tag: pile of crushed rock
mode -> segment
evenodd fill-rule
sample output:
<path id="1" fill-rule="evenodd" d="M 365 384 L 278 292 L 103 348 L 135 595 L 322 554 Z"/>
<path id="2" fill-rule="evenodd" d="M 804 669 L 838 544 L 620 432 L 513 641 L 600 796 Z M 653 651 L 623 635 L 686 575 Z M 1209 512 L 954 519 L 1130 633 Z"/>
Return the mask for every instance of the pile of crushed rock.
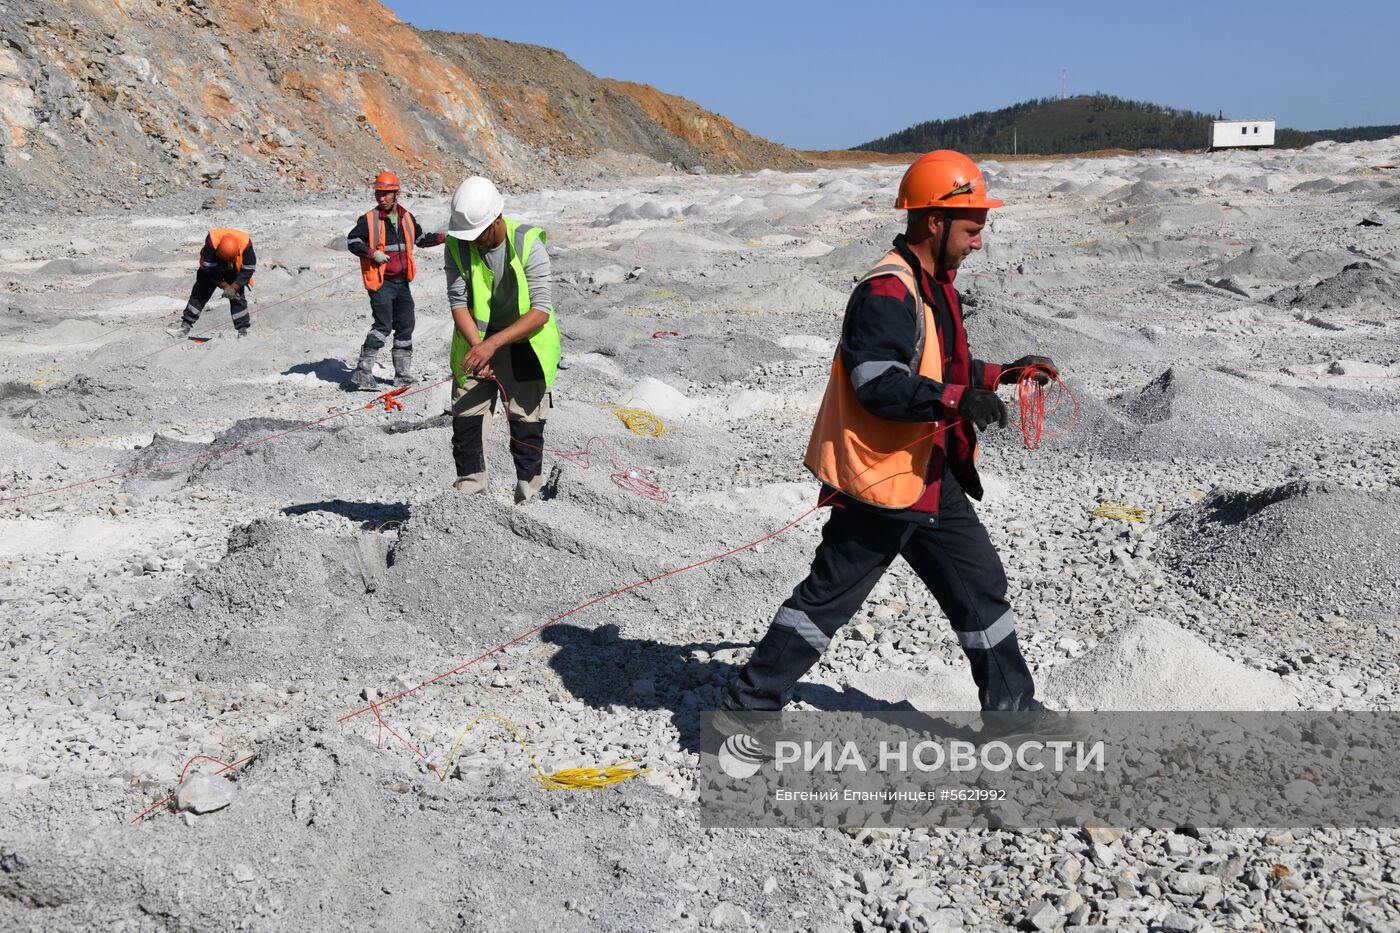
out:
<path id="1" fill-rule="evenodd" d="M 598 454 L 590 471 L 565 463 L 553 470 L 542 499 L 519 508 L 503 498 L 446 492 L 408 506 L 407 518 L 347 534 L 324 531 L 288 517 L 263 518 L 231 532 L 226 557 L 151 612 L 129 621 L 117 636 L 123 647 L 160 656 L 169 665 L 215 679 L 289 683 L 313 676 L 354 675 L 391 666 L 414 670 L 472 657 L 597 596 L 745 542 L 753 533 L 725 512 L 702 506 L 692 511 L 676 500 L 661 506 L 615 484 L 606 454 Z M 610 622 L 664 640 L 667 631 L 692 628 L 701 616 L 747 614 L 752 598 L 791 581 L 791 556 L 785 547 L 757 549 L 616 597 L 573 620 L 592 627 Z M 695 546 L 677 551 L 675 542 L 682 529 Z"/>
<path id="2" fill-rule="evenodd" d="M 1178 366 L 1169 368 L 1141 388 L 1118 396 L 1111 407 L 1130 427 L 1131 437 L 1122 453 L 1143 456 L 1171 456 L 1194 455 L 1223 458 L 1255 455 L 1261 444 L 1283 444 L 1316 433 L 1320 428 L 1297 404 L 1279 391 L 1247 379 L 1219 372 Z"/>
<path id="3" fill-rule="evenodd" d="M 1393 309 L 1400 303 L 1400 277 L 1366 262 L 1362 261 L 1349 264 L 1336 274 L 1311 285 L 1300 285 L 1280 290 L 1268 299 L 1269 303 L 1281 307 L 1311 310 L 1325 310 L 1356 307 L 1373 307 Z"/>
<path id="4" fill-rule="evenodd" d="M 386 895 L 395 902 L 395 925 L 416 929 L 548 928 L 676 928 L 702 920 L 736 929 L 787 923 L 792 903 L 821 903 L 837 865 L 825 847 L 811 847 L 801 864 L 788 859 L 786 836 L 727 833 L 722 849 L 696 843 L 704 834 L 695 814 L 640 780 L 589 793 L 548 792 L 533 783 L 519 747 L 490 773 L 474 771 L 443 781 L 412 766 L 415 758 L 399 745 L 378 752 L 373 741 L 331 725 L 292 724 L 262 746 L 224 791 L 231 803 L 200 816 L 159 810 L 135 826 L 124 825 L 162 793 L 73 779 L 61 790 L 45 786 L 0 798 L 0 928 L 151 929 L 153 915 L 161 927 L 324 930 L 380 927 Z M 732 864 L 772 865 L 773 881 L 730 878 Z M 212 773 L 213 767 L 201 762 L 192 773 Z"/>
<path id="5" fill-rule="evenodd" d="M 1254 491 L 1218 490 L 1197 506 L 1176 516 L 1167 524 L 1168 562 L 1189 584 L 1207 593 L 1229 590 L 1266 604 L 1361 620 L 1396 620 L 1400 613 L 1400 489 L 1364 490 L 1330 483 L 1301 481 Z"/>
<path id="6" fill-rule="evenodd" d="M 1166 620 L 1144 617 L 1116 632 L 1087 653 L 1066 664 L 1055 666 L 1046 671 L 1045 695 L 1060 707 L 1082 710 L 1268 710 L 1296 708 L 1296 693 L 1277 674 L 1252 670 L 1224 656 L 1200 638 Z"/>

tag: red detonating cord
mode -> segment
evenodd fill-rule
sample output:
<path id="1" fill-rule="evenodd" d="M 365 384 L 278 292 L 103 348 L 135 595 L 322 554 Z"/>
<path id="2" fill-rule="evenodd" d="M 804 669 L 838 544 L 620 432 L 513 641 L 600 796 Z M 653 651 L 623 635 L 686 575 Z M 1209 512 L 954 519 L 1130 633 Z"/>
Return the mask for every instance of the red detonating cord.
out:
<path id="1" fill-rule="evenodd" d="M 188 759 L 182 768 L 177 786 L 183 785 L 190 766 L 197 760 L 209 761 L 219 765 L 219 769 L 214 772 L 216 776 L 235 769 L 252 759 L 255 755 L 249 755 L 230 763 L 205 755 L 195 755 Z M 133 824 L 140 821 L 153 812 L 171 801 L 176 797 L 173 793 L 145 810 L 129 822 Z"/>
<path id="2" fill-rule="evenodd" d="M 615 471 L 611 475 L 612 481 L 621 488 L 630 490 L 654 502 L 662 503 L 669 499 L 669 495 L 660 485 L 649 471 L 625 464 L 605 441 L 596 436 L 590 437 L 583 448 L 578 450 L 563 450 L 541 447 L 519 439 L 512 434 L 510 442 L 566 460 L 585 471 L 591 467 L 592 447 L 596 443 L 607 450 Z M 510 401 L 507 391 L 499 379 L 492 375 L 491 379 L 496 385 L 508 412 L 510 408 Z"/>
<path id="3" fill-rule="evenodd" d="M 1019 413 L 1018 425 L 1026 449 L 1037 449 L 1043 437 L 1052 437 L 1067 434 L 1079 420 L 1077 399 L 1055 370 L 1041 364 L 1030 364 L 1022 370 L 1014 384 Z M 1045 432 L 1046 416 L 1057 411 L 1066 400 L 1071 404 L 1070 422 L 1062 429 Z"/>

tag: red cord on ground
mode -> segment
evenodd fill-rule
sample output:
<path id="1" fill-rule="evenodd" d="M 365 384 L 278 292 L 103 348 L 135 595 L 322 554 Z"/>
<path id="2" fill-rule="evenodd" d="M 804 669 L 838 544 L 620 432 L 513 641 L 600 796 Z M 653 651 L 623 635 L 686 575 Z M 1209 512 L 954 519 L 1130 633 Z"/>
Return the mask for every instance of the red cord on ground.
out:
<path id="1" fill-rule="evenodd" d="M 699 568 L 753 548 L 786 532 L 829 503 L 840 494 L 840 490 L 832 490 L 806 511 L 777 529 L 757 539 L 704 559 L 643 579 L 590 599 L 503 643 L 496 646 L 452 669 L 437 675 L 385 699 L 342 716 L 336 722 L 343 723 L 372 710 L 381 723 L 379 708 L 453 676 L 489 657 L 585 609 L 635 589 Z M 894 451 L 862 470 L 855 478 L 858 478 L 894 454 L 941 433 L 960 422 L 956 420 L 948 422 Z"/>
<path id="2" fill-rule="evenodd" d="M 588 470 L 591 465 L 592 448 L 595 442 L 607 450 L 615 471 L 611 476 L 612 481 L 621 488 L 628 489 L 652 501 L 660 503 L 667 501 L 669 497 L 650 472 L 624 464 L 606 441 L 596 436 L 590 437 L 583 449 L 570 451 L 540 447 L 517 438 L 512 434 L 511 439 L 512 443 L 567 460 L 582 470 Z M 508 412 L 510 408 L 510 400 L 504 385 L 493 374 L 492 378 Z"/>
<path id="3" fill-rule="evenodd" d="M 240 766 L 256 756 L 250 754 L 231 763 L 205 755 L 195 755 L 188 759 L 182 768 L 177 786 L 183 785 L 190 767 L 197 760 L 209 761 L 220 765 L 219 769 L 213 773 L 217 776 Z M 153 812 L 174 799 L 176 794 L 172 794 L 143 811 L 131 820 L 129 825 L 140 821 Z"/>

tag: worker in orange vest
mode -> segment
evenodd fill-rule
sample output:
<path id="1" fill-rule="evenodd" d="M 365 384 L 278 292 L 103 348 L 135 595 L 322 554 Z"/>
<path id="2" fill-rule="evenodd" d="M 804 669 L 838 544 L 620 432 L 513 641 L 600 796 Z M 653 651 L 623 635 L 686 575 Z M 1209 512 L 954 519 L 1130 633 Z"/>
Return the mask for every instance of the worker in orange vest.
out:
<path id="1" fill-rule="evenodd" d="M 894 559 L 901 555 L 932 593 L 948 619 L 969 662 L 983 710 L 1019 711 L 1037 733 L 1062 732 L 1065 720 L 1047 712 L 1036 698 L 1033 678 L 1020 650 L 1002 562 L 968 499 L 982 499 L 983 490 L 975 464 L 976 431 L 1008 424 L 1008 410 L 995 391 L 1035 365 L 1038 381 L 1056 375 L 1052 361 L 1029 355 L 1005 366 L 984 362 L 970 356 L 954 279 L 959 266 L 980 248 L 988 211 L 1004 202 L 988 197 L 984 177 L 971 158 L 943 149 L 919 158 L 903 176 L 895 206 L 908 212 L 906 231 L 856 285 L 846 309 L 839 344 L 805 458 L 832 509 L 808 575 L 784 602 L 714 718 L 720 732 L 756 734 L 754 724 L 768 721 L 791 700 L 797 682 L 822 655 L 839 628 L 854 615 Z"/>
<path id="2" fill-rule="evenodd" d="M 231 228 L 213 228 L 207 235 L 199 255 L 199 267 L 193 287 L 180 321 L 170 333 L 174 336 L 188 336 L 207 303 L 217 290 L 229 301 L 230 312 L 239 338 L 247 337 L 251 324 L 246 293 L 252 287 L 256 264 L 256 256 L 249 233 Z"/>
<path id="3" fill-rule="evenodd" d="M 445 234 L 423 232 L 412 214 L 398 203 L 400 184 L 394 173 L 383 171 L 373 181 L 376 206 L 361 216 L 346 238 L 349 251 L 359 257 L 363 281 L 369 296 L 373 323 L 363 343 L 358 363 L 350 378 L 353 388 L 374 392 L 378 387 L 373 368 L 375 357 L 393 332 L 391 355 L 395 371 L 394 386 L 406 386 L 416 381 L 411 374 L 412 338 L 415 322 L 415 307 L 410 288 L 416 270 L 413 249 L 442 245 Z"/>

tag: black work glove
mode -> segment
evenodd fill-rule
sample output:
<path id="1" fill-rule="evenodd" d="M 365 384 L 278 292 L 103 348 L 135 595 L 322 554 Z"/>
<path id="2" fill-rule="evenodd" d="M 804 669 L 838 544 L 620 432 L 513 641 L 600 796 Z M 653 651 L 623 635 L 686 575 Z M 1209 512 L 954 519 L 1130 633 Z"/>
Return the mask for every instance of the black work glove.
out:
<path id="1" fill-rule="evenodd" d="M 957 407 L 958 415 L 971 421 L 980 432 L 992 424 L 995 423 L 1004 428 L 1009 425 L 1009 414 L 1005 405 L 995 392 L 974 388 L 969 388 L 963 392 Z"/>
<path id="2" fill-rule="evenodd" d="M 1026 368 L 1035 365 L 1048 369 L 1051 373 L 1037 372 L 1034 378 L 1042 386 L 1047 385 L 1052 377 L 1058 377 L 1058 370 L 1052 360 L 1047 357 L 1032 355 L 1022 357 L 1014 362 L 1005 365 L 999 379 L 999 385 L 1009 385 L 1017 382 Z"/>

